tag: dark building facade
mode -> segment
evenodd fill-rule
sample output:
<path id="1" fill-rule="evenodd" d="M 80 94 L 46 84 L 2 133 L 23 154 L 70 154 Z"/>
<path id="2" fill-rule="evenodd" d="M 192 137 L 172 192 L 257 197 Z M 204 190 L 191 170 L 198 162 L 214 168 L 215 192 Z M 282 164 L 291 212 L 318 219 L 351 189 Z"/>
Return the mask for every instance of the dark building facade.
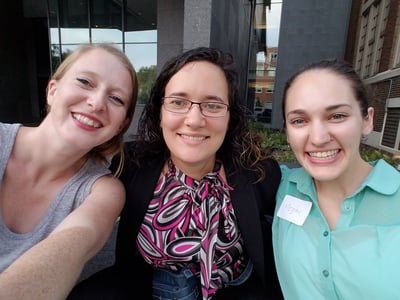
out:
<path id="1" fill-rule="evenodd" d="M 118 45 L 135 58 L 143 52 L 154 52 L 154 62 L 159 68 L 172 55 L 197 46 L 206 46 L 217 47 L 232 53 L 239 67 L 241 78 L 241 93 L 244 105 L 253 110 L 255 89 L 251 84 L 256 78 L 256 54 L 267 49 L 265 34 L 266 30 L 265 17 L 265 9 L 271 9 L 271 2 L 263 0 L 209 0 L 205 1 L 191 0 L 150 0 L 146 1 L 134 0 L 113 1 L 109 0 L 18 0 L 1 2 L 2 37 L 2 69 L 0 73 L 0 87 L 3 97 L 0 101 L 0 120 L 4 122 L 19 122 L 33 124 L 40 122 L 44 115 L 45 99 L 45 87 L 56 63 L 63 55 L 81 43 L 101 41 L 101 32 L 110 32 L 114 35 L 106 40 Z M 134 33 L 156 31 L 156 36 L 149 39 L 136 37 Z M 311 11 L 316 1 L 309 1 L 303 5 L 304 11 Z M 292 5 L 302 1 L 288 1 Z M 135 67 L 140 61 L 139 57 L 138 61 L 133 60 Z M 326 32 L 314 36 L 318 39 Z M 332 10 L 328 4 L 324 9 Z M 20 26 L 9 26 L 16 23 Z M 282 40 L 281 45 L 288 41 Z"/>
<path id="2" fill-rule="evenodd" d="M 273 99 L 272 127 L 281 129 L 283 122 L 281 111 L 281 106 L 283 90 L 286 80 L 296 71 L 303 66 L 311 62 L 325 58 L 343 58 L 346 48 L 346 42 L 352 2 L 351 0 L 330 1 L 310 0 L 282 0 L 282 11 L 279 40 L 277 66 L 276 67 L 275 91 Z"/>
<path id="3" fill-rule="evenodd" d="M 2 38 L 1 54 L 0 89 L 3 96 L 0 102 L 0 122 L 20 122 L 26 124 L 36 124 L 41 121 L 45 114 L 45 88 L 54 68 L 65 55 L 81 44 L 86 43 L 110 42 L 118 46 L 128 54 L 137 70 L 146 59 L 149 65 L 155 65 L 159 68 L 170 57 L 188 49 L 199 46 L 208 46 L 217 47 L 232 53 L 241 71 L 241 92 L 245 104 L 246 94 L 250 92 L 247 88 L 247 71 L 260 45 L 253 27 L 254 10 L 264 9 L 269 4 L 265 1 L 250 1 L 246 0 L 234 1 L 225 0 L 211 1 L 183 0 L 124 0 L 120 1 L 104 0 L 17 0 L 15 1 L 2 1 L 0 5 L 0 18 L 3 25 L 0 30 Z"/>
<path id="4" fill-rule="evenodd" d="M 400 50 L 399 33 L 399 0 L 384 0 L 378 1 L 356 0 L 325 1 L 315 0 L 146 0 L 7 0 L 0 3 L 1 68 L 0 73 L 0 121 L 38 124 L 45 115 L 45 88 L 54 68 L 67 53 L 82 43 L 111 42 L 125 51 L 138 71 L 142 67 L 157 66 L 157 70 L 173 55 L 198 46 L 218 47 L 233 54 L 240 72 L 240 92 L 243 103 L 251 114 L 255 105 L 261 103 L 272 110 L 271 120 L 265 127 L 282 128 L 281 100 L 284 83 L 299 67 L 318 59 L 330 57 L 345 58 L 353 63 L 365 81 L 373 86 L 374 92 L 373 104 L 376 108 L 375 132 L 365 142 L 394 153 L 399 149 L 399 123 L 400 116 L 399 73 Z M 269 12 L 275 10 L 275 5 L 281 7 L 281 14 L 278 45 L 272 45 L 267 38 Z M 259 66 L 267 66 L 263 76 L 268 75 L 267 81 L 261 82 Z M 138 105 L 131 131 L 135 131 L 136 121 L 142 109 Z M 260 63 L 257 57 L 261 52 L 268 60 Z"/>

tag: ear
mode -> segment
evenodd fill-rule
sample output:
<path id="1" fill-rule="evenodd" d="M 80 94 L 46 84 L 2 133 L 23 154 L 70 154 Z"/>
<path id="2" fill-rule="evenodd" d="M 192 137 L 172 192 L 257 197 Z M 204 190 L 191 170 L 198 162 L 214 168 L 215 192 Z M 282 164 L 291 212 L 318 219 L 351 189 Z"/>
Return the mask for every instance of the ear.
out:
<path id="1" fill-rule="evenodd" d="M 365 136 L 366 136 L 371 133 L 373 129 L 373 125 L 374 109 L 373 107 L 369 107 L 367 116 L 365 116 L 363 120 L 363 124 L 362 135 Z"/>
<path id="2" fill-rule="evenodd" d="M 47 86 L 47 90 L 46 88 L 47 94 L 47 103 L 50 107 L 53 102 L 54 102 L 56 91 L 56 80 L 52 79 L 53 80 L 50 80 Z"/>

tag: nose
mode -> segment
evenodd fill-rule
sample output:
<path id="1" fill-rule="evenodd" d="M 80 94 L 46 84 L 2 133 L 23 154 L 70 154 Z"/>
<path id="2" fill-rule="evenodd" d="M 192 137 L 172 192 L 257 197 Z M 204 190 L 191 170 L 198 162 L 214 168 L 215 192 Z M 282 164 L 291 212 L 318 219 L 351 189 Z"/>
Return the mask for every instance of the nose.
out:
<path id="1" fill-rule="evenodd" d="M 331 136 L 329 131 L 329 127 L 323 122 L 314 122 L 310 128 L 309 138 L 310 138 L 311 143 L 317 146 L 323 145 L 327 143 L 331 140 Z"/>
<path id="2" fill-rule="evenodd" d="M 200 105 L 194 103 L 186 115 L 185 120 L 185 124 L 189 126 L 195 126 L 199 127 L 203 126 L 205 122 L 205 118 L 201 111 Z"/>
<path id="3" fill-rule="evenodd" d="M 87 103 L 89 106 L 90 110 L 94 112 L 99 111 L 101 111 L 105 109 L 107 98 L 105 94 L 99 91 L 100 92 L 98 92 L 91 94 L 87 101 Z"/>

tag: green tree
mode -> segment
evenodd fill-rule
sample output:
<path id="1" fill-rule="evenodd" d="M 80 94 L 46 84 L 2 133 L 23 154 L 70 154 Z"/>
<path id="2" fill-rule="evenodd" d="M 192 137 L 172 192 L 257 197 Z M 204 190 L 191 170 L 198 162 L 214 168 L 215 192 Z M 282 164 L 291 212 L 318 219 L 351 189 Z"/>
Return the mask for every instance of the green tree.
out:
<path id="1" fill-rule="evenodd" d="M 60 46 L 56 44 L 52 44 L 51 47 L 51 53 L 52 73 L 54 72 L 64 58 L 72 52 L 69 48 L 65 51 L 61 53 L 60 52 Z"/>
<path id="2" fill-rule="evenodd" d="M 150 95 L 151 88 L 155 80 L 157 75 L 156 66 L 151 66 L 149 67 L 144 67 L 140 68 L 137 74 L 139 86 L 138 100 L 137 104 L 145 104 Z"/>

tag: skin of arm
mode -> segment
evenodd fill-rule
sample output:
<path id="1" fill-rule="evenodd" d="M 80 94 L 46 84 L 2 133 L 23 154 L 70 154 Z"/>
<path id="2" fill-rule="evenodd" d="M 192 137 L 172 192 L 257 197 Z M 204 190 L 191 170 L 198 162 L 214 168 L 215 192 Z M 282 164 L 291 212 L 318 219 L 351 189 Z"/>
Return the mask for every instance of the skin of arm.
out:
<path id="1" fill-rule="evenodd" d="M 94 184 L 90 194 L 81 205 L 66 217 L 48 237 L 28 250 L 4 271 L 0 275 L 0 299 L 46 299 L 50 300 L 65 299 L 75 284 L 86 262 L 100 250 L 110 235 L 125 202 L 125 189 L 119 180 L 111 176 L 102 176 Z"/>

